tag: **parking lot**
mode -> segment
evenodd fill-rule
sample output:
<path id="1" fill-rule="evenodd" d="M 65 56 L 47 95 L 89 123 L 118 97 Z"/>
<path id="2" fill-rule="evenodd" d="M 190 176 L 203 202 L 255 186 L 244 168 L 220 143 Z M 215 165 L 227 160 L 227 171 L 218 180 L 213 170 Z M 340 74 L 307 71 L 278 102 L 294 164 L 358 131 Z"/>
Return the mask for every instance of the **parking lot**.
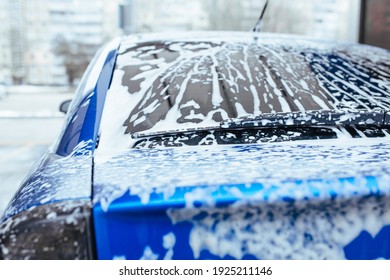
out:
<path id="1" fill-rule="evenodd" d="M 58 111 L 59 104 L 64 100 L 72 98 L 72 94 L 68 91 L 63 89 L 37 88 L 14 88 L 7 96 L 0 99 L 0 214 L 2 214 L 7 204 L 14 194 L 25 177 L 33 166 L 39 159 L 61 131 L 64 119 L 64 115 Z"/>

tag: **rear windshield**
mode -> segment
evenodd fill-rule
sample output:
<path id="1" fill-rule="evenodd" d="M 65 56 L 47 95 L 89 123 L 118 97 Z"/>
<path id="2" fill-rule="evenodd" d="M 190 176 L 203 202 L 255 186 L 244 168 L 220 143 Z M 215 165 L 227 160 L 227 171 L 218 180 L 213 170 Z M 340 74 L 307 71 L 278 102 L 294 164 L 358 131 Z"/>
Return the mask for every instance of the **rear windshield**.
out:
<path id="1" fill-rule="evenodd" d="M 157 132 L 181 129 L 208 127 L 219 127 L 220 122 L 227 119 L 269 113 L 329 109 L 369 109 L 390 110 L 390 60 L 387 51 L 371 47 L 354 45 L 344 45 L 286 37 L 266 36 L 254 39 L 250 36 L 237 36 L 231 39 L 225 38 L 201 38 L 196 42 L 189 40 L 156 40 L 134 43 L 130 39 L 121 46 L 113 79 L 106 106 L 114 106 L 111 113 L 117 115 L 122 134 L 130 136 L 134 133 L 143 132 Z M 316 130 L 313 135 L 327 135 L 332 138 L 335 134 L 325 129 Z M 262 131 L 279 139 L 275 131 Z M 136 146 L 146 141 L 138 141 Z"/>

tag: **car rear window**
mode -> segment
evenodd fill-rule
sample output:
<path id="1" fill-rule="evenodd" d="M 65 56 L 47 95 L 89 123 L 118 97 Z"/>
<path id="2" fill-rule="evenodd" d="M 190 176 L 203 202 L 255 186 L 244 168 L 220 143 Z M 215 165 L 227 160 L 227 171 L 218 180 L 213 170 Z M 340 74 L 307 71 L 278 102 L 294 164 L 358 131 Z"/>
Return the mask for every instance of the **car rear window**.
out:
<path id="1" fill-rule="evenodd" d="M 217 128 L 222 120 L 266 113 L 289 112 L 328 109 L 341 109 L 390 110 L 390 59 L 384 50 L 367 46 L 345 45 L 287 37 L 264 36 L 257 39 L 247 35 L 233 37 L 192 40 L 139 40 L 135 43 L 133 37 L 122 44 L 118 57 L 113 80 L 108 97 L 107 105 L 112 107 L 109 111 L 117 117 L 112 118 L 122 135 L 127 135 L 130 139 L 132 134 L 142 132 L 155 132 L 206 127 Z M 284 139 L 274 130 L 263 130 L 252 137 Z M 324 128 L 310 131 L 316 137 L 335 137 L 332 131 Z M 208 135 L 212 134 L 218 138 L 218 133 L 204 132 Z M 302 135 L 307 135 L 307 131 L 298 131 Z M 287 133 L 295 135 L 296 131 L 291 130 Z M 138 146 L 146 141 L 136 141 Z"/>

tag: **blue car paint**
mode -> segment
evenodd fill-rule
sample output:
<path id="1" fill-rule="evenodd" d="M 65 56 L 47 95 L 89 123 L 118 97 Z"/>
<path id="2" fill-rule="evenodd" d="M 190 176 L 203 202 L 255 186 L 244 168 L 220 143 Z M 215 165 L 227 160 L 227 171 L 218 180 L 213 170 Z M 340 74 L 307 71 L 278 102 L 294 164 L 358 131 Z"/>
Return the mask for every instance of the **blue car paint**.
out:
<path id="1" fill-rule="evenodd" d="M 74 111 L 69 112 L 68 119 L 64 130 L 56 147 L 47 152 L 26 178 L 17 192 L 7 207 L 1 219 L 3 221 L 16 214 L 35 206 L 69 200 L 91 200 L 92 190 L 92 155 L 95 148 L 98 136 L 98 131 L 106 94 L 110 84 L 118 48 L 119 44 L 114 42 L 109 50 L 100 54 L 100 59 L 104 59 L 103 65 L 92 91 L 90 89 L 86 94 L 81 91 L 76 93 L 75 99 L 78 104 L 73 104 Z M 82 79 L 96 79 L 93 77 L 87 76 Z M 75 173 L 80 175 L 75 177 Z M 80 83 L 86 83 L 85 80 Z"/>
<path id="2" fill-rule="evenodd" d="M 230 254 L 217 254 L 205 249 L 196 255 L 190 245 L 191 236 L 202 223 L 213 215 L 229 215 L 233 208 L 248 214 L 248 220 L 253 219 L 254 208 L 264 212 L 270 210 L 271 215 L 264 222 L 286 218 L 287 229 L 294 233 L 304 246 L 309 248 L 319 242 L 318 236 L 325 239 L 320 241 L 326 243 L 326 237 L 321 237 L 321 231 L 305 226 L 316 222 L 314 217 L 322 215 L 325 223 L 337 223 L 337 219 L 344 219 L 342 213 L 364 215 L 365 211 L 359 210 L 361 205 L 381 207 L 384 213 L 390 208 L 389 197 L 390 191 L 388 163 L 390 144 L 369 144 L 364 148 L 357 146 L 337 148 L 337 139 L 335 145 L 321 148 L 320 143 L 281 145 L 239 145 L 231 147 L 213 148 L 197 147 L 189 150 L 178 148 L 134 150 L 118 155 L 110 161 L 95 164 L 95 202 L 93 210 L 98 259 L 124 258 L 129 259 L 139 259 L 145 256 L 145 249 L 150 250 L 155 258 L 164 259 L 171 250 L 164 247 L 164 237 L 172 233 L 177 240 L 170 256 L 174 259 L 230 259 L 238 257 Z M 349 241 L 334 247 L 339 258 L 358 259 L 382 258 L 383 254 L 379 247 L 369 254 L 365 251 L 358 250 L 358 246 L 381 245 L 382 241 L 366 243 L 365 239 L 358 237 L 360 232 L 356 232 L 356 236 Z M 305 160 L 305 164 L 314 166 L 312 168 L 297 164 L 284 172 L 286 179 L 282 180 L 266 177 L 284 166 L 269 166 L 268 160 L 282 158 L 286 161 Z M 182 181 L 162 182 L 153 177 L 168 173 L 175 179 L 178 172 L 183 176 Z M 141 189 L 143 185 L 151 190 L 148 200 L 143 202 L 142 194 L 132 194 L 132 186 Z M 170 216 L 174 211 L 183 211 L 189 218 L 174 222 Z M 251 254 L 248 249 L 243 249 L 243 253 L 237 258 L 261 258 L 260 255 Z M 245 172 L 254 176 L 252 183 L 242 183 Z M 351 170 L 346 170 L 345 177 L 334 173 L 349 166 Z M 305 255 L 298 254 L 279 258 L 305 258 Z M 297 242 L 294 238 L 285 240 L 293 248 Z M 317 155 L 325 164 L 320 167 L 315 159 Z M 193 181 L 193 185 L 184 185 L 187 176 Z M 347 164 L 345 159 L 351 157 L 350 153 L 358 154 L 357 159 L 350 158 Z M 267 174 L 260 170 L 265 165 L 270 169 Z M 213 171 L 208 168 L 209 161 L 214 161 Z M 175 192 L 164 193 L 170 185 Z M 218 184 L 218 180 L 235 182 Z M 200 194 L 194 199 L 188 199 L 195 193 Z M 275 238 L 284 234 L 275 231 Z M 243 164 L 236 168 L 235 160 Z M 244 160 L 245 154 L 253 156 Z M 237 203 L 243 203 L 238 208 L 234 208 Z M 383 228 L 389 225 L 383 220 Z M 200 183 L 208 180 L 215 183 Z M 122 176 L 115 176 L 113 170 Z M 109 199 L 114 192 L 114 200 Z M 361 232 L 366 231 L 363 224 Z M 322 258 L 320 253 L 315 258 Z M 274 230 L 271 225 L 268 231 Z"/>
<path id="3" fill-rule="evenodd" d="M 51 153 L 44 155 L 41 161 L 30 174 L 22 184 L 20 188 L 7 207 L 1 219 L 2 222 L 11 217 L 33 207 L 63 201 L 73 201 L 86 200 L 90 201 L 91 197 L 91 192 L 90 187 L 92 182 L 90 174 L 92 166 L 92 160 L 90 156 L 79 156 L 68 158 L 63 158 Z M 79 174 L 75 179 L 74 174 Z M 90 152 L 86 151 L 87 155 Z"/>
<path id="4" fill-rule="evenodd" d="M 362 231 L 351 243 L 344 247 L 344 251 L 347 259 L 362 260 L 385 259 L 390 259 L 390 249 L 389 251 L 390 243 L 389 239 L 390 233 L 390 226 L 386 226 L 381 229 L 379 233 L 374 237 L 367 231 Z"/>
<path id="5" fill-rule="evenodd" d="M 167 213 L 171 209 L 185 209 L 185 194 L 191 191 L 194 187 L 179 188 L 172 197 L 167 200 L 161 195 L 153 195 L 149 204 L 142 204 L 138 196 L 132 196 L 127 193 L 113 202 L 107 210 L 103 210 L 99 203 L 95 205 L 94 210 L 97 250 L 99 259 L 113 259 L 117 258 L 136 259 L 142 259 L 145 248 L 150 248 L 158 259 L 163 259 L 169 251 L 163 245 L 164 236 L 170 233 L 174 234 L 176 238 L 172 259 L 195 259 L 194 254 L 190 246 L 190 236 L 194 221 L 189 220 L 173 224 Z M 357 238 L 343 248 L 346 259 L 366 259 L 389 258 L 390 254 L 388 235 L 390 225 L 386 225 L 376 237 L 372 237 L 368 232 L 363 230 Z M 230 186 L 221 186 L 211 195 L 215 202 L 215 208 L 224 209 L 238 201 L 237 197 L 231 196 L 226 190 Z M 279 204 L 283 207 L 289 208 L 288 215 L 294 217 L 298 211 L 294 208 L 295 203 L 306 204 L 309 200 L 312 204 L 316 199 L 307 197 L 302 201 L 297 201 L 292 197 L 280 197 L 279 202 L 273 200 L 272 204 Z M 259 184 L 254 184 L 250 187 L 235 185 L 230 187 L 239 187 L 244 197 L 239 198 L 250 200 L 252 195 L 264 187 Z M 234 259 L 232 255 L 227 254 L 222 257 L 211 253 L 207 250 L 202 250 L 197 259 Z M 374 190 L 365 197 L 381 199 L 381 195 Z M 268 194 L 264 193 L 263 201 L 252 202 L 260 206 L 267 203 Z M 328 205 L 323 207 L 320 204 L 328 202 L 318 200 L 320 212 L 326 213 Z M 340 180 L 341 188 L 346 184 L 353 183 L 354 179 L 350 178 L 345 180 Z M 307 243 L 315 243 L 310 233 L 304 233 Z M 193 205 L 200 209 L 210 207 L 199 201 Z M 242 255 L 241 259 L 256 259 L 257 257 L 248 253 Z M 367 178 L 371 186 L 375 189 L 377 185 L 375 178 Z M 291 218 L 291 228 L 297 221 Z M 194 220 L 201 217 L 201 210 L 199 215 L 195 215 Z M 285 187 L 281 185 L 273 188 L 274 190 Z M 329 187 L 329 182 L 320 182 Z M 329 200 L 335 200 L 336 195 Z M 296 181 L 297 186 L 301 183 Z M 295 246 L 292 241 L 291 247 Z"/>
<path id="6" fill-rule="evenodd" d="M 92 152 L 95 148 L 99 130 L 100 121 L 104 105 L 105 97 L 111 81 L 114 66 L 117 53 L 117 48 L 112 50 L 108 53 L 104 63 L 99 77 L 93 90 L 85 94 L 85 98 L 77 106 L 77 110 L 72 114 L 55 152 L 59 155 L 64 156 L 70 155 L 78 144 L 84 141 L 85 142 L 92 140 L 92 144 L 89 148 Z"/>

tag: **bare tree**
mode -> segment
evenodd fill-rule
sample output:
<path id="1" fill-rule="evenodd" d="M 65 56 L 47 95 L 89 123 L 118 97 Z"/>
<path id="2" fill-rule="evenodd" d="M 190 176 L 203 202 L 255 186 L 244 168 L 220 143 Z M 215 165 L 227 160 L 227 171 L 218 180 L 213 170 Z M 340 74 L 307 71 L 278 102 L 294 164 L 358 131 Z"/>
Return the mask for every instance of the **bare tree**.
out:
<path id="1" fill-rule="evenodd" d="M 240 1 L 234 0 L 212 0 L 210 1 L 203 1 L 205 11 L 208 15 L 209 29 L 214 30 L 240 30 L 241 26 L 242 10 Z"/>
<path id="2" fill-rule="evenodd" d="M 57 55 L 62 57 L 63 63 L 65 68 L 69 86 L 74 86 L 74 82 L 81 77 L 88 65 L 88 64 L 96 50 L 97 46 L 93 45 L 89 45 L 84 43 L 69 41 L 62 37 L 56 39 L 54 46 L 54 53 Z"/>
<path id="3" fill-rule="evenodd" d="M 266 1 L 262 0 L 203 0 L 204 10 L 207 15 L 211 30 L 236 30 L 247 31 L 252 30 L 259 16 Z M 287 0 L 270 0 L 269 4 L 263 20 L 263 26 L 262 31 L 267 32 L 279 32 L 286 33 L 305 34 L 311 20 L 311 16 L 312 6 L 314 1 L 300 0 L 289 1 Z"/>
<path id="4" fill-rule="evenodd" d="M 263 31 L 268 32 L 284 33 L 297 34 L 306 34 L 311 26 L 312 18 L 311 19 L 313 7 L 312 6 L 315 1 L 299 0 L 290 1 L 282 0 L 272 0 L 264 17 L 264 27 Z"/>

